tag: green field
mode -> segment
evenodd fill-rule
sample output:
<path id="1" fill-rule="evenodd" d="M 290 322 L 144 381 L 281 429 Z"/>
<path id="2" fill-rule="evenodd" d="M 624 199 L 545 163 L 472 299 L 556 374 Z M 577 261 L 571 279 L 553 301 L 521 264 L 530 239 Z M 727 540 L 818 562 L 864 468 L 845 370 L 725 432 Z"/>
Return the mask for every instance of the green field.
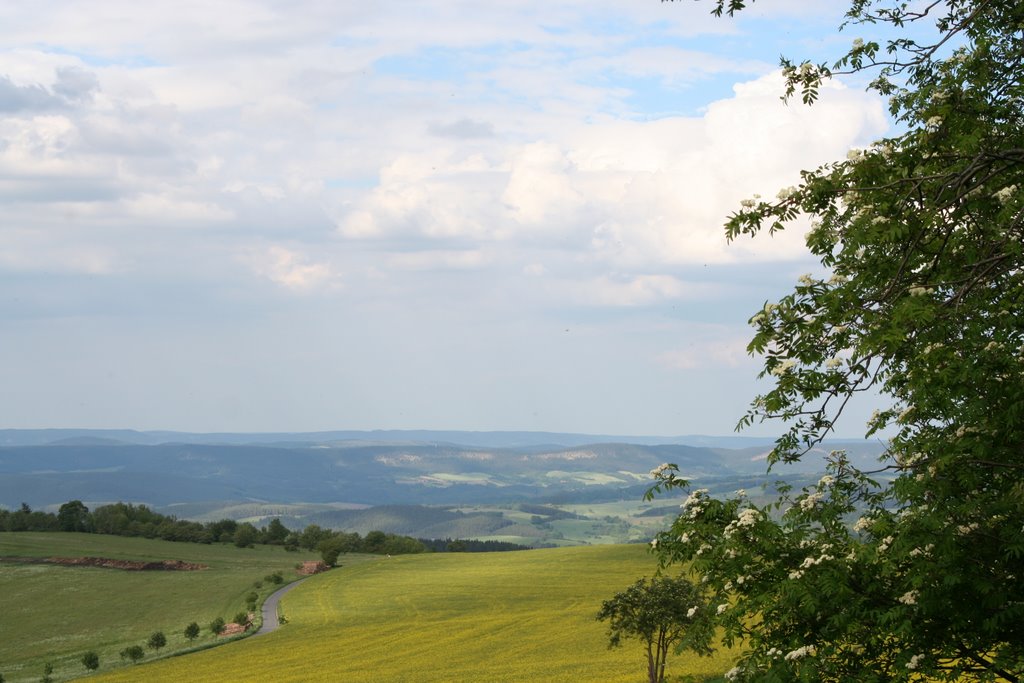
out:
<path id="1" fill-rule="evenodd" d="M 102 671 L 121 664 L 118 653 L 128 645 L 143 644 L 152 632 L 162 630 L 169 641 L 162 654 L 190 647 L 181 632 L 192 620 L 204 627 L 196 646 L 215 641 L 205 626 L 218 615 L 228 621 L 245 608 L 245 597 L 265 575 L 281 569 L 287 581 L 295 577 L 294 564 L 303 559 L 318 559 L 308 552 L 289 553 L 276 546 L 251 549 L 88 534 L 19 532 L 0 534 L 0 557 L 75 557 L 88 556 L 146 561 L 181 560 L 208 565 L 208 569 L 197 571 L 138 571 L 49 565 L 0 563 L 0 672 L 11 682 L 40 680 L 45 662 L 53 663 L 56 681 L 86 674 L 79 657 L 90 649 L 100 654 Z M 276 588 L 266 581 L 257 591 L 262 597 Z"/>
<path id="2" fill-rule="evenodd" d="M 594 619 L 601 602 L 639 577 L 655 572 L 655 562 L 642 545 L 563 548 L 508 553 L 434 554 L 395 557 L 351 565 L 310 579 L 281 601 L 290 623 L 271 635 L 243 640 L 224 647 L 118 670 L 96 677 L 95 681 L 347 681 L 469 682 L 586 681 L 641 683 L 646 677 L 642 648 L 633 642 L 618 650 L 608 650 L 605 626 Z M 733 655 L 727 652 L 708 659 L 683 654 L 670 660 L 669 669 L 673 680 L 714 680 L 732 665 Z"/>

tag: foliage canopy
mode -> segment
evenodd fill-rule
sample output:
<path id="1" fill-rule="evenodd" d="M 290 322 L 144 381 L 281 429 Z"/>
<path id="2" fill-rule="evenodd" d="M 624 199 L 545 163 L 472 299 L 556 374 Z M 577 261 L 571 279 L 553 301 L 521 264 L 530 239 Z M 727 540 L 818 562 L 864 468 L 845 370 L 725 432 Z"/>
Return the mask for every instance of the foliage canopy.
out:
<path id="1" fill-rule="evenodd" d="M 636 638 L 645 645 L 647 658 L 649 683 L 660 683 L 665 680 L 665 672 L 669 647 L 676 645 L 681 649 L 689 649 L 703 655 L 711 654 L 711 643 L 713 628 L 703 592 L 684 577 L 657 576 L 648 581 L 642 578 L 609 600 L 604 601 L 597 616 L 598 620 L 609 622 L 609 647 L 619 646 L 623 638 Z"/>
<path id="2" fill-rule="evenodd" d="M 887 451 L 875 472 L 859 472 L 840 451 L 830 455 L 826 476 L 815 486 L 787 492 L 772 506 L 758 508 L 743 497 L 720 502 L 693 490 L 673 527 L 656 539 L 663 562 L 690 562 L 729 607 L 722 616 L 728 639 L 743 639 L 751 649 L 730 676 L 736 680 L 901 681 L 923 675 L 931 680 L 1019 681 L 1024 674 L 1024 333 L 1024 67 L 1024 4 L 1016 0 L 954 0 L 922 3 L 852 0 L 842 26 L 865 32 L 834 65 L 782 62 L 789 92 L 812 104 L 823 79 L 846 73 L 871 74 L 870 89 L 886 97 L 899 133 L 802 176 L 802 183 L 771 200 L 749 199 L 726 223 L 729 239 L 798 226 L 810 218 L 807 246 L 820 261 L 823 273 L 803 275 L 791 294 L 766 305 L 749 320 L 756 330 L 748 350 L 765 358 L 761 376 L 772 381 L 771 389 L 755 399 L 739 426 L 777 419 L 785 425 L 770 462 L 798 460 L 830 433 L 852 396 L 876 391 L 884 403 L 867 424 L 867 434 L 887 438 Z M 658 469 L 654 492 L 687 485 L 671 466 Z M 732 14 L 747 4 L 739 0 L 716 0 L 714 12 Z"/>

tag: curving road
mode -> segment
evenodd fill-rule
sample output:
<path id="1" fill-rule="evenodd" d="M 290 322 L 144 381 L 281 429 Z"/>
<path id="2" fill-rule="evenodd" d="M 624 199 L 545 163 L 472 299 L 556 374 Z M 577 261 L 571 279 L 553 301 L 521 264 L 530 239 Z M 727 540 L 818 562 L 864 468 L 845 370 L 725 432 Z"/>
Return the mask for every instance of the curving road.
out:
<path id="1" fill-rule="evenodd" d="M 287 585 L 274 592 L 267 598 L 262 607 L 262 623 L 261 627 L 254 635 L 262 635 L 276 630 L 279 627 L 277 609 L 280 598 L 306 580 L 312 577 L 306 577 Z"/>

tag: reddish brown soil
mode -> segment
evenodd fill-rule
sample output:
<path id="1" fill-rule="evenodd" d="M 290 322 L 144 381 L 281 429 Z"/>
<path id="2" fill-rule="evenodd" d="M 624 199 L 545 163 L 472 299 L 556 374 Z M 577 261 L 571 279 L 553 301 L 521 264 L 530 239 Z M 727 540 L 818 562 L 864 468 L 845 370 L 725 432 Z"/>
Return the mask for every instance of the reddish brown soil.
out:
<path id="1" fill-rule="evenodd" d="M 297 573 L 301 575 L 311 575 L 327 571 L 331 568 L 322 561 L 306 561 L 302 563 L 302 567 L 297 570 Z"/>
<path id="2" fill-rule="evenodd" d="M 207 565 L 186 562 L 178 560 L 169 560 L 154 562 L 147 562 L 94 557 L 77 557 L 73 558 L 63 557 L 35 558 L 31 557 L 6 557 L 0 559 L 1 563 L 42 564 L 54 564 L 68 566 L 83 566 L 118 569 L 130 571 L 193 571 L 207 568 Z"/>

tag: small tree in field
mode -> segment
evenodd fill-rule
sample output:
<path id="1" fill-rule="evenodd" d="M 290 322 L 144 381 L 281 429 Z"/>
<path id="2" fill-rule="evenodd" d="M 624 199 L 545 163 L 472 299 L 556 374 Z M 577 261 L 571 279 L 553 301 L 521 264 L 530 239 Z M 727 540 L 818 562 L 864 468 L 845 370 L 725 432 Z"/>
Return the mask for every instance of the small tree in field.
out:
<path id="1" fill-rule="evenodd" d="M 86 670 L 93 671 L 99 668 L 100 662 L 98 654 L 94 651 L 89 651 L 82 656 L 81 661 Z"/>
<path id="2" fill-rule="evenodd" d="M 184 636 L 188 639 L 190 643 L 194 641 L 200 634 L 200 628 L 197 622 L 191 622 L 184 630 Z"/>
<path id="3" fill-rule="evenodd" d="M 148 647 L 157 651 L 166 645 L 167 641 L 165 635 L 162 631 L 157 631 L 150 636 L 147 642 Z"/>
<path id="4" fill-rule="evenodd" d="M 649 582 L 643 577 L 625 590 L 604 602 L 596 619 L 609 622 L 609 647 L 620 646 L 622 638 L 638 638 L 646 647 L 649 683 L 662 683 L 665 679 L 666 660 L 670 645 L 677 645 L 677 649 L 690 649 L 703 656 L 712 653 L 710 645 L 713 633 L 712 621 L 702 591 L 695 585 L 683 577 L 673 578 L 664 576 L 652 578 Z"/>
<path id="5" fill-rule="evenodd" d="M 129 659 L 134 663 L 136 663 L 145 657 L 144 649 L 139 645 L 134 645 L 123 649 L 120 653 L 120 657 L 123 659 Z"/>
<path id="6" fill-rule="evenodd" d="M 247 612 L 243 611 L 236 614 L 234 618 L 234 623 L 247 629 L 249 625 L 249 616 Z"/>
<path id="7" fill-rule="evenodd" d="M 209 627 L 211 632 L 215 635 L 220 635 L 224 631 L 225 627 L 225 620 L 221 617 L 217 617 L 210 623 Z"/>

